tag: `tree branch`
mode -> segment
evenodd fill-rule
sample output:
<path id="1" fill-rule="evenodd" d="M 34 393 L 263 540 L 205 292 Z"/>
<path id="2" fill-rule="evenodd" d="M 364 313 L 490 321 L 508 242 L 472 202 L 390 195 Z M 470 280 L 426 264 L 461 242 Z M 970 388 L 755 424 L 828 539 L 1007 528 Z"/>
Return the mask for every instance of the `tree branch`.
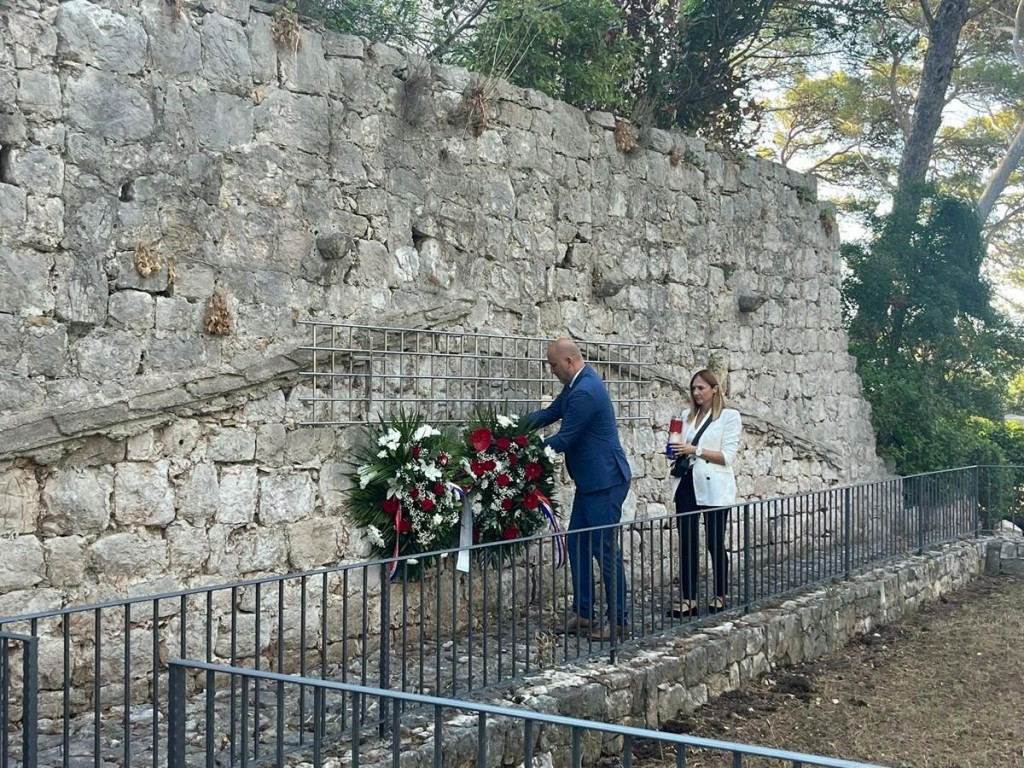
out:
<path id="1" fill-rule="evenodd" d="M 1024 126 L 1021 126 L 1006 152 L 1001 159 L 999 164 L 991 176 L 979 201 L 976 208 L 979 221 L 982 225 L 987 220 L 997 199 L 1002 193 L 1007 185 L 1012 174 L 1019 165 L 1024 155 Z"/>

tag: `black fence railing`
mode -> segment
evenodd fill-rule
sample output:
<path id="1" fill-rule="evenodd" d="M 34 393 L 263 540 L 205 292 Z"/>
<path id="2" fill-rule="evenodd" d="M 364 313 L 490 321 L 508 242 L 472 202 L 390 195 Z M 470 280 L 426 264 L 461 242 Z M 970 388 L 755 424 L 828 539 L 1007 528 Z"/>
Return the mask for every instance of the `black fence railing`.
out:
<path id="1" fill-rule="evenodd" d="M 363 764 L 401 768 L 403 754 L 401 711 L 411 709 L 427 712 L 420 743 L 425 754 L 418 765 L 474 764 L 479 768 L 501 765 L 535 766 L 535 758 L 546 753 L 550 765 L 571 768 L 597 764 L 602 756 L 617 758 L 624 768 L 630 768 L 636 747 L 651 755 L 653 747 L 678 766 L 688 765 L 688 759 L 726 757 L 732 766 L 744 766 L 744 758 L 758 758 L 779 765 L 831 768 L 879 768 L 865 763 L 605 723 L 448 698 L 372 688 L 177 659 L 170 664 L 169 736 L 169 768 L 197 765 L 285 765 L 289 757 L 320 768 L 330 761 L 355 768 Z M 383 739 L 367 739 L 360 715 L 369 709 L 384 715 Z M 463 754 L 442 760 L 446 732 L 463 734 Z M 205 678 L 205 694 L 198 703 L 187 694 L 188 680 L 198 674 Z M 216 690 L 240 690 L 241 705 L 232 709 L 216 695 Z M 268 706 L 259 705 L 259 690 L 271 692 Z M 492 738 L 491 723 L 505 730 L 503 739 Z M 198 725 L 189 733 L 185 724 L 191 720 Z M 450 741 L 445 750 L 455 749 Z"/>
<path id="2" fill-rule="evenodd" d="M 35 725 L 37 721 L 38 685 L 38 641 L 36 637 L 0 631 L 0 766 L 12 766 L 17 763 L 25 768 L 34 768 L 37 764 L 37 733 Z M 13 721 L 22 723 L 21 737 L 12 749 L 11 732 L 7 725 Z"/>
<path id="3" fill-rule="evenodd" d="M 49 766 L 108 762 L 159 767 L 166 758 L 168 660 L 180 658 L 447 698 L 463 697 L 536 671 L 601 654 L 613 659 L 625 639 L 654 636 L 705 618 L 721 598 L 727 611 L 744 611 L 767 599 L 845 576 L 865 566 L 978 531 L 1021 510 L 1020 467 L 972 467 L 750 502 L 719 511 L 711 529 L 723 533 L 711 543 L 717 557 L 708 557 L 703 522 L 678 521 L 675 516 L 632 521 L 568 537 L 570 554 L 583 553 L 586 542 L 622 550 L 625 583 L 605 592 L 598 572 L 592 616 L 597 624 L 609 615 L 622 624 L 621 633 L 604 624 L 591 632 L 573 633 L 570 568 L 557 566 L 558 536 L 550 533 L 515 543 L 468 547 L 469 573 L 455 569 L 455 551 L 397 562 L 396 581 L 388 582 L 389 562 L 360 562 L 306 573 L 284 575 L 0 619 L 0 630 L 29 636 L 38 650 L 39 765 Z M 14 765 L 23 740 L 15 728 L 3 765 Z M 12 690 L 7 722 L 17 723 L 21 694 Z M 242 704 L 240 687 L 219 692 L 237 710 Z M 190 694 L 202 692 L 205 676 L 198 673 L 187 682 Z M 680 603 L 692 597 L 694 609 L 681 616 Z"/>

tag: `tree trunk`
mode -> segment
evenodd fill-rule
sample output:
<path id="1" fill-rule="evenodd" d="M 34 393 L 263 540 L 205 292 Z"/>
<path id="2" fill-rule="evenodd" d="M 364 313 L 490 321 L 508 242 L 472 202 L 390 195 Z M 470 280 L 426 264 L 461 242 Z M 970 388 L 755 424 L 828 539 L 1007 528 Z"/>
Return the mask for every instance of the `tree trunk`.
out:
<path id="1" fill-rule="evenodd" d="M 1024 125 L 1018 131 L 1012 142 L 989 180 L 976 208 L 977 213 L 980 224 L 984 226 L 990 215 L 996 201 L 1004 190 L 1012 174 L 1024 157 Z"/>
<path id="2" fill-rule="evenodd" d="M 921 202 L 922 190 L 932 156 L 935 138 L 940 126 L 946 95 L 952 76 L 960 33 L 968 18 L 969 0 L 943 0 L 930 23 L 929 43 L 924 62 L 921 83 L 916 100 L 911 128 L 900 162 L 893 209 L 898 218 L 916 216 Z"/>

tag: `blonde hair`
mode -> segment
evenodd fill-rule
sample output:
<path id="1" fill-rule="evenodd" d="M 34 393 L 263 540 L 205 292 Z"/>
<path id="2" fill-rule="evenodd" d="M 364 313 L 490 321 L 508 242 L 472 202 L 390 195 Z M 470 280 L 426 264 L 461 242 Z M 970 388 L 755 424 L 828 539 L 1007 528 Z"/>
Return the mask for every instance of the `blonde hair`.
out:
<path id="1" fill-rule="evenodd" d="M 689 393 L 690 393 L 690 422 L 696 424 L 697 414 L 699 409 L 693 397 L 693 384 L 699 378 L 704 381 L 707 385 L 715 390 L 712 401 L 712 420 L 716 420 L 720 416 L 722 411 L 725 407 L 724 397 L 722 393 L 722 388 L 719 380 L 715 373 L 709 369 L 702 369 L 693 375 L 690 381 Z"/>

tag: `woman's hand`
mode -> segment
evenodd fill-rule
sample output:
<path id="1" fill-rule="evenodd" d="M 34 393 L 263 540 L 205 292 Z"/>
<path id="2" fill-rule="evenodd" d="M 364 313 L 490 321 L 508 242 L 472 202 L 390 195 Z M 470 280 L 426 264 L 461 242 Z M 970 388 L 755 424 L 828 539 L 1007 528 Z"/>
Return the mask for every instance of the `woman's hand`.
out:
<path id="1" fill-rule="evenodd" d="M 693 455 L 696 449 L 691 443 L 673 442 L 668 444 L 673 457 L 686 456 Z"/>

